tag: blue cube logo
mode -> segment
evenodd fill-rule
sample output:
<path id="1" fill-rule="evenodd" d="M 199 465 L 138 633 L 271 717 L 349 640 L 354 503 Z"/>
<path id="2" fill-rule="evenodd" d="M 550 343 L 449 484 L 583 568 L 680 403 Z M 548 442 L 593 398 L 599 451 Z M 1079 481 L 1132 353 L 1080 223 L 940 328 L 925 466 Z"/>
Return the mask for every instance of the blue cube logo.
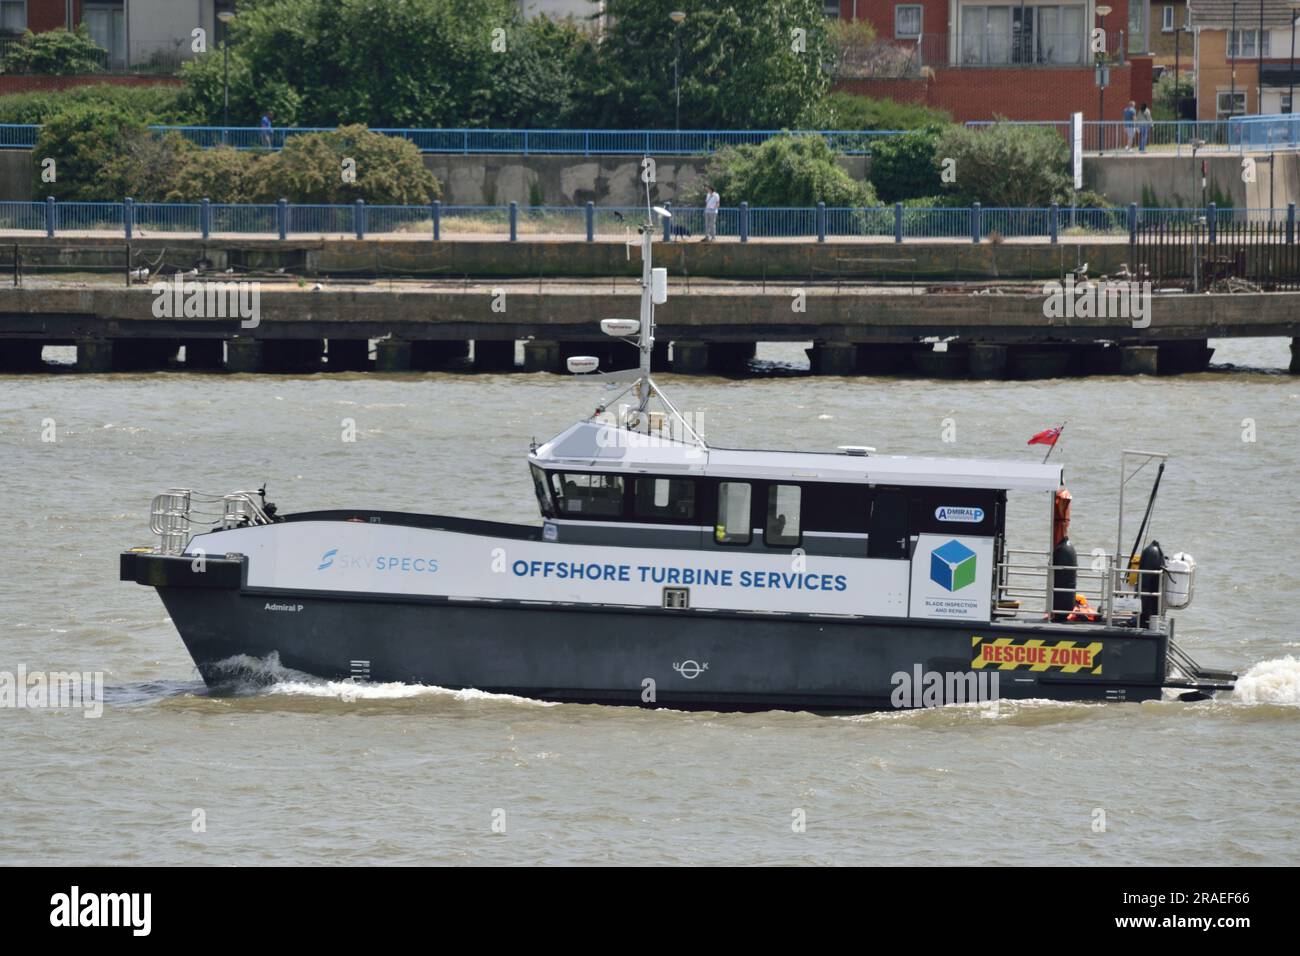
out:
<path id="1" fill-rule="evenodd" d="M 932 551 L 930 576 L 932 581 L 949 591 L 956 591 L 973 583 L 976 576 L 976 553 L 957 540 L 953 539 Z"/>

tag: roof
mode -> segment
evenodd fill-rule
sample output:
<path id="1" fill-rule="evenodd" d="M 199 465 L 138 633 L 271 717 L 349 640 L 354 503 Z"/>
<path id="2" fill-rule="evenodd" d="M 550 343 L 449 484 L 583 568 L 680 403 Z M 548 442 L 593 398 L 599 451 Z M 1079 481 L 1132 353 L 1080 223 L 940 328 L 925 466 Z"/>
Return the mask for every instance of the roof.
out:
<path id="1" fill-rule="evenodd" d="M 1191 12 L 1191 26 L 1230 29 L 1233 21 L 1233 0 L 1189 0 L 1188 5 Z M 1291 25 L 1292 10 L 1284 0 L 1263 0 L 1264 27 L 1284 27 L 1289 29 Z M 1260 21 L 1260 3 L 1256 0 L 1241 0 L 1236 5 L 1236 29 L 1257 29 Z"/>
<path id="2" fill-rule="evenodd" d="M 975 488 L 1022 491 L 1055 491 L 1062 485 L 1062 465 L 1030 462 L 804 452 L 710 448 L 629 431 L 596 421 L 579 422 L 537 449 L 529 459 L 543 466 L 614 472 L 679 472 L 704 476 L 784 480 L 817 479 L 825 481 L 955 488 Z"/>

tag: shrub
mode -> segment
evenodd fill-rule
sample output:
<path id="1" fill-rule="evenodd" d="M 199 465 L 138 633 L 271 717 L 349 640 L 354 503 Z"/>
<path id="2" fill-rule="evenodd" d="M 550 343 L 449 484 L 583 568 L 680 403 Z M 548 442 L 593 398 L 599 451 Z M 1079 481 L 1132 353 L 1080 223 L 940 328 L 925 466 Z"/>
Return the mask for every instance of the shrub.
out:
<path id="1" fill-rule="evenodd" d="M 147 124 L 186 124 L 195 121 L 188 107 L 188 93 L 180 87 L 168 85 L 128 86 L 101 83 L 56 91 L 41 91 L 0 96 L 0 124 L 41 124 L 68 108 L 83 105 L 91 105 L 104 109 L 116 109 L 135 116 Z"/>
<path id="2" fill-rule="evenodd" d="M 879 138 L 873 142 L 871 149 L 870 179 L 883 202 L 896 202 L 939 194 L 943 189 L 935 151 L 941 132 L 939 127 L 931 127 L 897 136 Z"/>
<path id="3" fill-rule="evenodd" d="M 28 29 L 19 42 L 13 45 L 0 63 L 0 72 L 9 73 L 54 75 L 74 75 L 98 72 L 102 69 L 106 52 L 93 41 L 84 25 L 79 25 L 73 32 L 62 28 L 35 34 Z"/>
<path id="4" fill-rule="evenodd" d="M 822 100 L 818 128 L 852 130 L 909 130 L 945 126 L 953 121 L 948 112 L 913 104 L 902 103 L 888 99 L 876 99 L 842 91 L 829 94 Z"/>
<path id="5" fill-rule="evenodd" d="M 207 198 L 216 203 L 252 203 L 260 188 L 259 154 L 222 146 L 204 150 L 196 150 L 186 155 L 168 184 L 165 202 L 194 202 Z"/>
<path id="6" fill-rule="evenodd" d="M 114 163 L 129 141 L 148 135 L 146 125 L 135 116 L 116 108 L 101 108 L 84 104 L 66 110 L 49 120 L 41 129 L 33 155 L 35 196 L 52 195 L 59 199 L 82 201 L 113 200 L 122 198 L 114 184 L 103 179 L 102 170 Z M 56 181 L 52 183 L 41 182 L 41 164 L 46 157 L 55 160 Z"/>
<path id="7" fill-rule="evenodd" d="M 999 123 L 984 128 L 949 127 L 939 135 L 935 147 L 936 162 L 948 157 L 955 160 L 956 181 L 950 187 L 953 205 L 968 205 L 977 201 L 987 207 L 1017 207 L 1046 206 L 1054 201 L 1068 203 L 1071 192 L 1071 180 L 1068 173 L 1070 154 L 1068 145 L 1060 134 L 1048 127 Z"/>
<path id="8" fill-rule="evenodd" d="M 363 126 L 353 124 L 330 132 L 297 134 L 287 138 L 282 151 L 262 157 L 258 162 L 258 177 L 263 186 L 259 191 L 264 202 L 283 197 L 295 202 L 328 204 L 349 203 L 357 199 L 379 204 L 419 205 L 440 197 L 441 185 L 428 170 L 417 147 L 403 139 L 370 131 Z M 355 162 L 355 182 L 345 182 L 342 175 L 344 162 L 348 158 Z"/>
<path id="9" fill-rule="evenodd" d="M 876 206 L 878 201 L 871 183 L 855 181 L 837 162 L 837 155 L 821 136 L 785 136 L 773 137 L 759 146 L 747 145 L 722 149 L 711 158 L 693 201 L 701 202 L 705 181 L 717 189 L 725 204 L 730 206 L 745 200 L 753 206 L 782 206 L 807 207 L 822 202 L 833 208 Z"/>

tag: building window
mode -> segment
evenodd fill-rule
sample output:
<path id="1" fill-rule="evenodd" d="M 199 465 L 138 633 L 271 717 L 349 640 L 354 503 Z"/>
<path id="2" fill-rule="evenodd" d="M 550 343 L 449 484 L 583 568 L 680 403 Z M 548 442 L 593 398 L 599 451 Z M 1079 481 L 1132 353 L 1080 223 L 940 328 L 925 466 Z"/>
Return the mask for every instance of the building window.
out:
<path id="1" fill-rule="evenodd" d="M 920 38 L 922 31 L 922 6 L 918 4 L 900 4 L 895 6 L 895 37 L 902 39 L 911 39 Z"/>
<path id="2" fill-rule="evenodd" d="M 18 35 L 23 33 L 27 28 L 26 5 L 26 0 L 0 0 L 0 34 Z"/>
<path id="3" fill-rule="evenodd" d="M 672 478 L 635 478 L 634 483 L 634 517 L 674 521 L 688 521 L 695 517 L 695 484 L 693 480 Z"/>
<path id="4" fill-rule="evenodd" d="M 557 473 L 552 476 L 554 489 L 560 512 L 565 516 L 588 517 L 620 517 L 623 509 L 623 479 L 619 476 L 582 473 Z"/>
<path id="5" fill-rule="evenodd" d="M 751 486 L 747 483 L 735 482 L 721 482 L 718 487 L 718 506 L 717 523 L 715 529 L 715 541 L 721 544 L 749 544 L 752 536 L 750 521 Z"/>
<path id="6" fill-rule="evenodd" d="M 799 545 L 801 538 L 801 490 L 799 486 L 777 484 L 769 487 L 765 534 L 765 544 L 769 547 L 791 548 Z"/>
<path id="7" fill-rule="evenodd" d="M 83 12 L 83 20 L 93 41 L 108 52 L 109 65 L 120 67 L 126 64 L 125 21 L 124 7 L 121 3 L 105 3 L 86 3 Z"/>
<path id="8" fill-rule="evenodd" d="M 1175 12 L 1174 6 L 1166 6 L 1162 8 L 1162 32 L 1174 32 Z"/>
<path id="9" fill-rule="evenodd" d="M 1244 115 L 1246 111 L 1246 92 L 1241 90 L 1234 92 L 1230 91 L 1218 91 L 1217 96 L 1217 118 L 1221 120 L 1236 115 Z"/>
<path id="10" fill-rule="evenodd" d="M 1258 56 L 1256 49 L 1257 30 L 1240 30 L 1233 32 L 1229 30 L 1228 57 L 1233 58 L 1252 58 Z M 1271 56 L 1270 47 L 1270 31 L 1265 30 L 1263 34 L 1263 57 Z"/>
<path id="11" fill-rule="evenodd" d="M 960 7 L 960 62 L 967 65 L 1036 64 L 1069 64 L 1085 62 L 1087 37 L 1084 5 L 1073 4 L 1057 6 L 991 6 L 977 5 Z"/>
<path id="12" fill-rule="evenodd" d="M 824 5 L 824 14 L 827 18 L 840 19 L 840 4 L 839 0 L 825 0 Z"/>

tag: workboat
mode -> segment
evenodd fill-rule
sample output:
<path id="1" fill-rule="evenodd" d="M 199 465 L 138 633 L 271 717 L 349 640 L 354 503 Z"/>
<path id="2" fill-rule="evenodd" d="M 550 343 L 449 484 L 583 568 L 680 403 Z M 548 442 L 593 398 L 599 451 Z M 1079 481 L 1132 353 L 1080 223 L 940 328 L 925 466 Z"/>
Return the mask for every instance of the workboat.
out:
<path id="1" fill-rule="evenodd" d="M 667 300 L 667 272 L 651 265 L 657 207 L 638 230 L 643 277 L 639 319 L 605 319 L 601 329 L 638 347 L 638 368 L 600 373 L 595 358 L 569 358 L 568 370 L 595 380 L 603 392 L 593 414 L 528 452 L 528 462 L 541 520 L 535 525 L 358 508 L 280 514 L 261 489 L 212 496 L 177 487 L 153 499 L 150 524 L 159 544 L 121 553 L 120 578 L 156 588 L 205 682 L 216 687 L 243 680 L 258 661 L 327 680 L 423 684 L 559 701 L 725 710 L 788 709 L 855 711 L 1007 699 L 1118 701 L 1201 698 L 1233 687 L 1235 674 L 1204 669 L 1174 643 L 1174 617 L 1192 598 L 1196 563 L 1185 553 L 1169 556 L 1147 535 L 1166 455 L 1130 450 L 1120 455 L 1119 520 L 1114 553 L 1094 552 L 1080 568 L 1068 538 L 1070 500 L 1059 463 L 936 459 L 879 454 L 864 445 L 820 453 L 716 448 L 674 407 L 651 376 L 655 306 Z M 1009 504 L 1024 497 L 1047 500 L 1041 547 L 1013 549 L 1005 537 Z M 1147 475 L 1154 479 L 1134 545 L 1124 555 L 1125 488 Z"/>

